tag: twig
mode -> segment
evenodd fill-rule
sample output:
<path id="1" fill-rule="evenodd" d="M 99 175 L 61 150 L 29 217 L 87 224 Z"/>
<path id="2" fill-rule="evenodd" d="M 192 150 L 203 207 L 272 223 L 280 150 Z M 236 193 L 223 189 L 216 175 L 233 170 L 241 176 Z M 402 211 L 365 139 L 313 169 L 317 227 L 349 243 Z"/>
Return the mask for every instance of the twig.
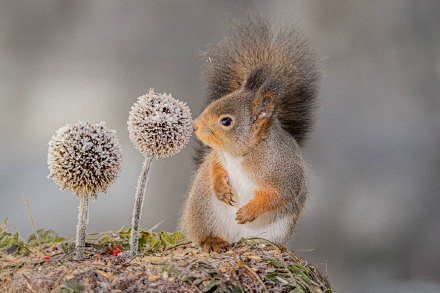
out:
<path id="1" fill-rule="evenodd" d="M 244 240 L 259 240 L 260 242 L 264 242 L 268 243 L 273 246 L 275 247 L 282 252 L 288 251 L 287 250 L 287 248 L 282 245 L 278 244 L 266 239 L 257 237 L 253 237 L 251 238 L 244 238 Z"/>
<path id="2" fill-rule="evenodd" d="M 167 248 L 163 251 L 168 251 L 173 249 L 178 248 L 178 247 L 187 245 L 191 243 L 191 241 L 187 241 L 187 242 L 180 243 L 170 247 Z"/>
<path id="3" fill-rule="evenodd" d="M 55 283 L 53 287 L 54 289 L 50 291 L 53 292 L 59 292 L 57 291 L 56 291 L 59 287 L 63 278 L 69 273 L 67 272 L 70 272 L 74 270 L 72 269 L 68 271 L 65 271 L 61 276 Z"/>
<path id="4" fill-rule="evenodd" d="M 284 252 L 288 254 L 293 259 L 297 262 L 301 260 L 299 257 L 298 257 L 284 246 L 273 242 L 269 240 L 262 238 L 255 237 L 253 238 L 246 238 L 243 240 L 259 240 L 259 241 L 268 243 L 279 250 L 280 252 Z"/>
<path id="5" fill-rule="evenodd" d="M 230 270 L 231 273 L 235 280 L 236 281 L 238 281 L 238 283 L 237 283 L 241 291 L 241 292 L 245 292 L 245 291 L 240 281 L 239 277 L 236 272 L 234 268 L 227 262 L 225 262 L 225 266 L 227 266 Z"/>
<path id="6" fill-rule="evenodd" d="M 237 260 L 237 265 L 242 268 L 243 268 L 247 271 L 249 276 L 253 279 L 257 281 L 263 288 L 264 292 L 269 292 L 267 288 L 262 280 L 257 273 L 254 272 L 250 267 L 245 264 L 240 260 L 238 262 Z"/>
<path id="7" fill-rule="evenodd" d="M 36 240 L 38 244 L 38 246 L 41 246 L 41 242 L 38 234 L 36 230 L 36 226 L 35 223 L 30 207 L 27 199 L 25 198 L 27 197 L 23 197 L 23 200 L 25 205 L 30 219 L 34 234 L 36 238 Z"/>
<path id="8" fill-rule="evenodd" d="M 24 274 L 22 274 L 22 275 L 26 281 L 28 286 L 30 290 L 32 290 L 36 292 L 38 292 L 38 289 L 28 277 Z"/>
<path id="9" fill-rule="evenodd" d="M 150 232 L 152 232 L 160 226 L 163 222 L 163 220 L 162 220 L 149 229 L 147 230 Z"/>

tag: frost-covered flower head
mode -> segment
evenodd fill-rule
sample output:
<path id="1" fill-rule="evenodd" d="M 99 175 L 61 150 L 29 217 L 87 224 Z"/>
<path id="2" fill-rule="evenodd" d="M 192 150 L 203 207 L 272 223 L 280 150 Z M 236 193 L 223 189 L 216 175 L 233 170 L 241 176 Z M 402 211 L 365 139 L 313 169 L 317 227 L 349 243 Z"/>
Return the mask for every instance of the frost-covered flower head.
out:
<path id="1" fill-rule="evenodd" d="M 96 192 L 105 192 L 109 186 L 117 177 L 121 168 L 122 158 L 122 151 L 115 131 L 107 128 L 104 122 L 96 124 L 92 124 L 88 122 L 79 122 L 79 123 L 62 127 L 55 133 L 49 142 L 48 163 L 50 173 L 48 177 L 53 179 L 60 187 L 63 190 L 70 190 L 78 194 L 96 197 Z"/>
<path id="2" fill-rule="evenodd" d="M 192 120 L 189 108 L 186 104 L 174 98 L 168 94 L 161 94 L 155 93 L 153 89 L 150 89 L 149 93 L 139 97 L 137 101 L 132 107 L 129 116 L 128 123 L 129 137 L 137 149 L 146 156 L 156 157 L 156 158 L 172 156 L 181 151 L 188 142 L 192 132 Z"/>

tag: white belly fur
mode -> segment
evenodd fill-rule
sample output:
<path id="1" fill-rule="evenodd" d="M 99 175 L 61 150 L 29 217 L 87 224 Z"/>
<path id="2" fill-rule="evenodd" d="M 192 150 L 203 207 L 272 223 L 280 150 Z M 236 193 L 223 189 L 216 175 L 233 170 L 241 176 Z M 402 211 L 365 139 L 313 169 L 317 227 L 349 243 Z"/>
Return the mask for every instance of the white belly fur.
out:
<path id="1" fill-rule="evenodd" d="M 229 242 L 235 242 L 239 240 L 243 237 L 261 237 L 279 243 L 284 243 L 289 235 L 289 226 L 292 220 L 288 217 L 275 217 L 274 212 L 269 212 L 262 215 L 252 222 L 244 224 L 238 224 L 235 219 L 237 210 L 251 200 L 257 187 L 242 165 L 242 157 L 235 157 L 224 152 L 220 157 L 222 165 L 228 174 L 230 184 L 234 194 L 235 206 L 230 206 L 221 202 L 214 196 L 211 201 L 214 213 L 214 217 L 218 221 L 218 225 L 213 225 L 219 230 L 214 232 Z"/>

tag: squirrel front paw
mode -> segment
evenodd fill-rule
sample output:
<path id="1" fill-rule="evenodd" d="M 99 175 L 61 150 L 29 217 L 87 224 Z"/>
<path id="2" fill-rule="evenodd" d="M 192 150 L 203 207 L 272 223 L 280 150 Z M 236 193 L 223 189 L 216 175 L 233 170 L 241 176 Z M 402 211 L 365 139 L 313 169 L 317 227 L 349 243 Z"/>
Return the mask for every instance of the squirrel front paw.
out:
<path id="1" fill-rule="evenodd" d="M 251 205 L 247 204 L 240 208 L 239 208 L 236 214 L 236 220 L 238 223 L 239 224 L 245 224 L 245 223 L 254 221 L 257 217 L 258 216 L 255 209 L 251 207 Z"/>
<path id="2" fill-rule="evenodd" d="M 227 176 L 223 176 L 225 177 L 219 178 L 217 180 L 215 185 L 214 183 L 214 192 L 218 199 L 222 201 L 231 206 L 235 204 L 235 200 L 234 202 L 233 197 L 232 189 L 229 184 L 229 180 Z"/>

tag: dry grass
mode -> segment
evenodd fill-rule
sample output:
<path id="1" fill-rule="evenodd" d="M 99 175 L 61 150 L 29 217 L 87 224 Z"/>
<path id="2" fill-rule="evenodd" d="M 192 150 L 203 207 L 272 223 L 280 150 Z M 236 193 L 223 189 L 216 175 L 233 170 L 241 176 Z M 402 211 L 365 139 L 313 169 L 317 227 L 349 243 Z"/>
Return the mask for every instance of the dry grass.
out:
<path id="1" fill-rule="evenodd" d="M 126 249 L 128 230 L 123 229 L 117 232 L 100 233 L 89 236 L 87 244 L 87 259 L 83 261 L 73 261 L 72 241 L 57 242 L 62 238 L 51 238 L 54 242 L 44 240 L 45 236 L 41 233 L 40 238 L 43 243 L 35 246 L 24 244 L 25 248 L 19 253 L 8 254 L 5 248 L 0 254 L 0 292 L 167 292 L 333 292 L 326 277 L 315 267 L 283 247 L 262 239 L 244 239 L 224 253 L 205 253 L 192 244 L 185 241 L 180 233 L 156 233 L 142 231 L 140 241 L 141 255 L 132 259 L 124 256 L 125 252 L 119 253 L 119 249 Z M 19 251 L 15 248 L 8 251 Z"/>

